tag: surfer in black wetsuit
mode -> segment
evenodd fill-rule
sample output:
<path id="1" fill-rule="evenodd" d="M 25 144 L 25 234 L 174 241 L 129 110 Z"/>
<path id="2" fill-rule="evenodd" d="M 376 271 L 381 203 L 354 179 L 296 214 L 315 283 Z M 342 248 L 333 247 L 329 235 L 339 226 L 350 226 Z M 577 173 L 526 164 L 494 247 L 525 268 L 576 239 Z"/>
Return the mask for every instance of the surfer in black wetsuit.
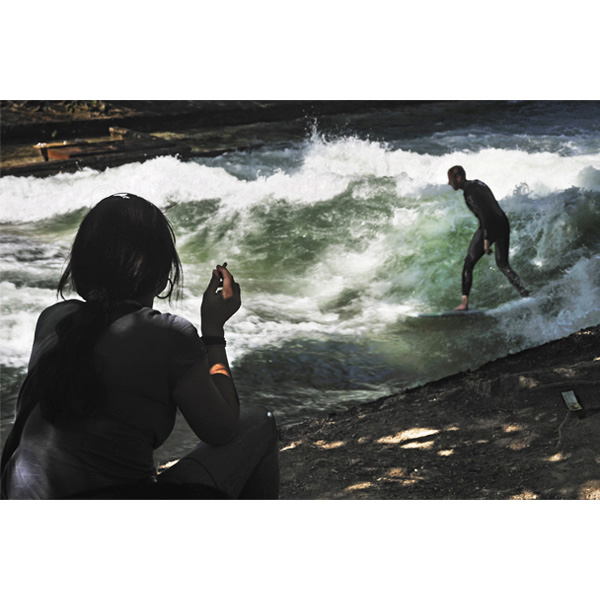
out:
<path id="1" fill-rule="evenodd" d="M 468 207 L 478 219 L 479 227 L 472 238 L 464 264 L 462 275 L 462 303 L 454 310 L 468 310 L 473 270 L 476 264 L 484 254 L 492 254 L 491 246 L 495 243 L 495 257 L 497 266 L 523 297 L 529 296 L 529 292 L 522 284 L 519 277 L 509 264 L 509 249 L 510 227 L 507 216 L 500 207 L 489 187 L 484 183 L 478 180 L 467 180 L 464 168 L 460 166 L 454 166 L 448 172 L 448 182 L 455 191 L 463 190 L 465 200 Z"/>

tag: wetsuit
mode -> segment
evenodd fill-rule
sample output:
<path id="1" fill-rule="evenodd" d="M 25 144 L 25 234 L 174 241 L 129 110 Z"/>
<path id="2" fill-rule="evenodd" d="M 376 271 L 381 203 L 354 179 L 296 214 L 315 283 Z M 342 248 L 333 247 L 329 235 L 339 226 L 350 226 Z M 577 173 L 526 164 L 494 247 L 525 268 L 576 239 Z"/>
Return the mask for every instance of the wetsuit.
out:
<path id="1" fill-rule="evenodd" d="M 509 265 L 509 250 L 510 228 L 508 218 L 499 205 L 489 187 L 484 183 L 478 180 L 465 180 L 461 186 L 467 206 L 479 220 L 479 226 L 472 239 L 464 263 L 462 275 L 462 294 L 468 297 L 472 284 L 472 276 L 475 265 L 484 254 L 484 239 L 488 240 L 490 245 L 495 242 L 495 254 L 496 264 L 509 281 L 519 292 L 524 297 L 529 295 L 528 291 L 523 287 L 517 274 Z"/>
<path id="2" fill-rule="evenodd" d="M 198 398 L 178 407 L 174 392 L 195 367 L 205 359 L 207 351 L 194 325 L 183 318 L 146 307 L 141 307 L 118 318 L 109 325 L 94 349 L 95 364 L 101 365 L 102 381 L 107 392 L 104 404 L 91 415 L 73 422 L 63 418 L 51 423 L 43 416 L 29 376 L 19 397 L 17 420 L 3 449 L 1 461 L 0 497 L 11 499 L 121 498 L 156 499 L 205 497 L 256 498 L 273 499 L 277 497 L 279 485 L 277 434 L 273 415 L 258 406 L 242 406 L 237 436 L 227 444 L 216 446 L 201 442 L 174 466 L 157 475 L 153 453 L 168 437 L 173 430 L 178 409 L 195 432 L 210 413 L 202 411 L 203 394 L 198 390 Z M 38 319 L 29 370 L 33 374 L 40 357 L 56 340 L 57 323 L 82 307 L 83 302 L 69 299 L 47 308 Z"/>

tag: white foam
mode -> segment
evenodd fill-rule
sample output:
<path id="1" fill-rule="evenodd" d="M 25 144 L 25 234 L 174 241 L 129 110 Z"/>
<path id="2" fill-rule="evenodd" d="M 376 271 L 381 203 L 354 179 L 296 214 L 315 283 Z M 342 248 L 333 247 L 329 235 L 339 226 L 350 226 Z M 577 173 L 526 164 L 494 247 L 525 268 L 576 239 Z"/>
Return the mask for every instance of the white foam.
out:
<path id="1" fill-rule="evenodd" d="M 33 177 L 4 177 L 0 179 L 0 222 L 32 222 L 90 207 L 112 193 L 131 192 L 146 198 L 162 208 L 173 202 L 186 202 L 218 198 L 227 210 L 240 210 L 269 199 L 282 199 L 292 203 L 314 203 L 333 198 L 345 191 L 351 183 L 370 178 L 390 178 L 395 182 L 398 195 L 419 198 L 448 193 L 446 172 L 453 164 L 463 164 L 470 178 L 478 178 L 488 183 L 500 201 L 525 182 L 534 194 L 541 195 L 579 185 L 589 186 L 598 190 L 599 155 L 560 156 L 546 152 L 531 153 L 515 150 L 487 149 L 476 152 L 454 152 L 440 157 L 403 150 L 391 150 L 384 144 L 352 138 L 326 142 L 313 136 L 312 142 L 297 147 L 299 168 L 286 172 L 281 170 L 252 180 L 240 179 L 220 167 L 181 161 L 174 157 L 159 157 L 143 163 L 129 164 L 99 172 L 88 169 L 72 174 L 62 174 L 41 179 Z"/>
<path id="2" fill-rule="evenodd" d="M 351 198 L 373 209 L 358 216 L 348 215 L 343 229 L 333 219 L 326 231 L 327 246 L 303 271 L 286 280 L 286 273 L 266 271 L 273 292 L 253 291 L 251 285 L 244 289 L 244 306 L 228 326 L 233 361 L 256 347 L 290 341 L 299 336 L 367 336 L 382 331 L 402 317 L 422 310 L 429 294 L 438 297 L 459 282 L 464 247 L 448 247 L 451 235 L 475 224 L 459 192 L 453 192 L 447 184 L 447 168 L 462 163 L 469 177 L 483 179 L 519 222 L 511 239 L 514 257 L 535 242 L 536 253 L 531 263 L 544 282 L 544 271 L 566 261 L 566 271 L 555 285 L 574 294 L 572 303 L 563 299 L 552 325 L 544 314 L 532 311 L 530 321 L 520 324 L 522 334 L 534 340 L 582 326 L 598 320 L 597 260 L 578 257 L 573 238 L 577 220 L 565 210 L 562 191 L 577 187 L 599 191 L 600 156 L 596 155 L 560 156 L 545 152 L 530 153 L 520 150 L 484 149 L 476 152 L 458 151 L 439 156 L 391 148 L 382 143 L 350 137 L 328 142 L 314 134 L 311 140 L 286 151 L 292 168 L 275 168 L 253 178 L 238 177 L 217 160 L 203 164 L 164 157 L 99 172 L 89 170 L 42 179 L 6 177 L 0 179 L 2 200 L 0 219 L 5 223 L 36 222 L 91 206 L 107 195 L 127 191 L 147 198 L 160 207 L 218 199 L 212 224 L 227 224 L 227 230 L 212 251 L 227 260 L 246 254 L 245 241 L 264 225 L 250 209 L 257 206 L 265 213 L 281 201 L 292 212 L 328 201 Z M 56 299 L 53 291 L 2 283 L 2 364 L 25 364 L 38 312 Z M 173 310 L 197 324 L 201 294 L 214 265 L 199 262 L 185 265 L 188 294 Z M 291 218 L 281 224 L 286 236 L 293 238 L 312 223 L 294 223 Z M 38 268 L 57 269 L 58 258 L 51 264 L 22 267 L 36 277 Z M 229 155 L 228 162 L 254 161 L 251 155 Z M 197 232 L 188 230 L 178 240 L 183 244 Z M 159 310 L 171 310 L 167 304 L 156 303 Z M 483 266 L 476 277 L 487 276 Z M 245 273 L 236 273 L 242 284 Z M 70 240 L 60 240 L 66 249 Z"/>
<path id="3" fill-rule="evenodd" d="M 38 317 L 42 310 L 56 302 L 56 293 L 51 290 L 36 288 L 19 287 L 7 281 L 1 281 L 0 285 L 2 341 L 0 345 L 0 364 L 11 367 L 22 367 L 27 364 L 33 343 L 35 328 Z"/>

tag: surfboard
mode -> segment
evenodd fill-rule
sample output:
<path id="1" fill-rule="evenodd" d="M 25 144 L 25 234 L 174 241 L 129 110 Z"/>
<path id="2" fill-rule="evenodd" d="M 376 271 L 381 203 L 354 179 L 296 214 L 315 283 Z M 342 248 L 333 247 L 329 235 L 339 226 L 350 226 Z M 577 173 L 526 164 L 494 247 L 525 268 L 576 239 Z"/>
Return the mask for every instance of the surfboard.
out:
<path id="1" fill-rule="evenodd" d="M 420 313 L 416 316 L 423 318 L 429 318 L 452 317 L 459 317 L 478 316 L 485 314 L 485 310 L 472 309 L 467 310 L 462 310 L 458 311 L 456 310 L 435 312 L 429 313 Z"/>

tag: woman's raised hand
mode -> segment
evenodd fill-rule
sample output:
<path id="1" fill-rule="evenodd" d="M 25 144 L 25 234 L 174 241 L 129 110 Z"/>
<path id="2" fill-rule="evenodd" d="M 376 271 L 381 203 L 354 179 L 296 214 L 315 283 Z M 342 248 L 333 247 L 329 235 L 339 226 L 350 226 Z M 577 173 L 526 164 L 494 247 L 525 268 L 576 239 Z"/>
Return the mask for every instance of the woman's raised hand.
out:
<path id="1" fill-rule="evenodd" d="M 230 317 L 238 311 L 241 306 L 241 293 L 240 286 L 236 282 L 224 263 L 224 265 L 219 265 L 213 270 L 211 279 L 204 293 L 201 308 L 201 323 L 202 335 L 223 337 L 224 333 L 224 324 Z"/>

